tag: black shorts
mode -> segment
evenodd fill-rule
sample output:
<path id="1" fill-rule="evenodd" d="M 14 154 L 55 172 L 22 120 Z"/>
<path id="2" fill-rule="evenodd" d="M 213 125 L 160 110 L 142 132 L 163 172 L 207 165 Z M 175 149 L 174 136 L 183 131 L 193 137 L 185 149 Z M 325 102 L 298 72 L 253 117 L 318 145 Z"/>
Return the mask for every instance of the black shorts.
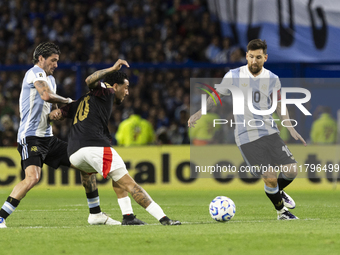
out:
<path id="1" fill-rule="evenodd" d="M 273 167 L 277 166 L 290 164 L 297 163 L 294 158 L 292 154 L 289 150 L 287 146 L 281 138 L 278 133 L 262 137 L 259 139 L 252 142 L 241 145 L 239 148 L 244 159 L 247 164 L 250 168 L 251 173 L 256 177 L 260 177 L 265 167 L 273 166 Z"/>
<path id="2" fill-rule="evenodd" d="M 39 137 L 31 136 L 26 138 L 18 144 L 18 150 L 21 156 L 21 162 L 22 170 L 25 170 L 28 166 L 33 165 L 37 166 L 42 167 L 44 163 L 56 169 L 61 165 L 66 166 L 70 166 L 71 164 L 68 157 L 67 150 L 67 143 L 53 136 L 51 137 Z"/>

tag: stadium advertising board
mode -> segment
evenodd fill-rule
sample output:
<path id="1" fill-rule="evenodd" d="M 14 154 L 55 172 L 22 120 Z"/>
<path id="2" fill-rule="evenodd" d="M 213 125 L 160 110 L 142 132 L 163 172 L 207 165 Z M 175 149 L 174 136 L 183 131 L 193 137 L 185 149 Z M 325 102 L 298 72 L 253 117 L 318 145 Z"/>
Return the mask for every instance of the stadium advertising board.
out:
<path id="1" fill-rule="evenodd" d="M 221 188 L 244 189 L 257 187 L 263 190 L 263 185 L 258 179 L 254 179 L 247 170 L 241 171 L 246 165 L 235 145 L 223 146 L 211 145 L 209 151 L 210 165 L 216 169 L 210 168 L 209 176 L 198 172 L 198 167 L 201 173 L 202 171 L 199 161 L 191 161 L 191 168 L 190 165 L 190 146 L 157 146 L 122 148 L 117 148 L 118 153 L 122 156 L 132 177 L 139 183 L 148 188 L 176 189 L 180 188 L 207 189 Z M 336 180 L 340 180 L 339 168 L 340 160 L 338 156 L 340 151 L 339 146 L 310 146 L 304 147 L 300 145 L 289 145 L 290 149 L 298 162 L 299 171 L 298 178 L 292 187 L 299 188 L 322 188 L 320 187 L 330 188 L 336 184 Z M 20 157 L 15 148 L 0 148 L 0 189 L 5 188 L 11 188 L 23 178 L 23 172 L 20 167 Z M 68 188 L 81 187 L 79 172 L 66 168 L 62 168 L 55 170 L 44 165 L 41 179 L 37 187 L 46 188 L 59 188 L 63 187 Z M 97 179 L 100 187 L 111 188 L 111 182 L 97 175 Z M 206 149 L 201 152 L 207 154 Z M 221 151 L 224 153 L 217 153 Z"/>

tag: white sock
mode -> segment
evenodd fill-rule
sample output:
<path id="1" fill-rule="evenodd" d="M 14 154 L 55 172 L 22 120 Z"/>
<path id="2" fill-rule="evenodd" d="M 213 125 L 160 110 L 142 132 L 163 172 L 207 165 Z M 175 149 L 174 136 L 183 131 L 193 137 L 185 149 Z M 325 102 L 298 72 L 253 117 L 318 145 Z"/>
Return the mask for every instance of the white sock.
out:
<path id="1" fill-rule="evenodd" d="M 121 198 L 118 199 L 118 203 L 120 207 L 122 214 L 123 215 L 129 214 L 133 214 L 133 211 L 131 203 L 131 198 L 130 200 L 129 196 L 125 196 L 127 197 Z"/>
<path id="2" fill-rule="evenodd" d="M 158 221 L 165 216 L 166 216 L 163 211 L 162 209 L 156 202 L 152 201 L 150 205 L 146 208 L 147 213 L 148 212 L 158 220 Z"/>

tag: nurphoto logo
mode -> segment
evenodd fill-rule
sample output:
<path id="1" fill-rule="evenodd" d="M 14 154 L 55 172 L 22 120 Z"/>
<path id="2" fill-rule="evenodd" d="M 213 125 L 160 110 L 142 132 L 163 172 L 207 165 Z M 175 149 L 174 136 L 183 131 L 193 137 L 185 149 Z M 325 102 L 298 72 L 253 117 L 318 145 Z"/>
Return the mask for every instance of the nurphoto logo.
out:
<path id="1" fill-rule="evenodd" d="M 254 92 L 250 86 L 247 90 L 242 91 L 239 87 L 224 83 L 214 85 L 217 90 L 221 89 L 225 91 L 228 90 L 231 94 L 233 101 L 233 115 L 245 115 L 245 100 L 244 91 L 247 93 L 247 103 L 250 113 L 262 116 L 267 116 L 272 114 L 277 109 L 278 99 L 278 90 L 273 89 L 271 99 L 271 108 L 262 110 L 254 108 L 253 101 L 258 102 L 261 95 L 259 91 Z M 308 103 L 311 98 L 311 94 L 309 90 L 303 88 L 291 87 L 281 88 L 281 99 L 279 103 L 281 103 L 281 115 L 286 115 L 286 107 L 288 104 L 295 105 L 303 114 L 307 116 L 312 114 L 301 104 Z M 201 95 L 201 114 L 206 116 L 207 112 L 207 94 L 212 98 L 216 106 L 217 105 L 216 101 L 212 94 L 207 90 L 202 88 L 198 88 L 208 93 Z M 271 123 L 272 127 L 275 125 L 275 121 L 280 119 L 250 119 L 247 124 L 251 127 L 262 127 L 266 121 Z M 213 126 L 230 123 L 231 127 L 233 124 L 246 126 L 245 120 L 242 122 L 234 122 L 233 120 L 221 119 L 214 119 Z M 282 126 L 291 127 L 284 124 L 289 121 L 292 123 L 292 127 L 294 127 L 298 124 L 296 120 L 292 119 L 281 121 Z M 287 98 L 287 93 L 297 93 L 305 96 L 302 98 Z M 217 96 L 222 106 L 222 102 L 216 90 L 207 84 L 199 83 L 209 88 Z M 263 85 L 262 88 L 267 89 L 267 85 Z"/>
<path id="2" fill-rule="evenodd" d="M 207 103 L 206 105 L 207 100 L 207 96 L 206 94 L 202 94 L 201 97 L 201 107 L 202 115 L 206 115 L 207 109 Z M 207 87 L 208 88 L 216 95 L 219 100 L 220 104 L 223 105 L 222 102 L 222 101 L 216 90 L 214 88 L 207 84 L 199 82 L 196 83 L 201 84 Z M 214 102 L 215 105 L 217 105 L 217 103 L 213 95 L 206 89 L 200 87 L 196 87 L 204 91 L 211 97 Z"/>

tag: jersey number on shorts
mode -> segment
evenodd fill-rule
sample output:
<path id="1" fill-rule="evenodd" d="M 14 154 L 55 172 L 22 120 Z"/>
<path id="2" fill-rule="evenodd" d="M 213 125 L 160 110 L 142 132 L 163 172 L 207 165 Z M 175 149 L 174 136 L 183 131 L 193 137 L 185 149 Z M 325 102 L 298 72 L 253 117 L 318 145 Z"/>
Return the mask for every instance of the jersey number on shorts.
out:
<path id="1" fill-rule="evenodd" d="M 292 156 L 292 154 L 286 145 L 284 146 L 282 146 L 282 151 L 286 152 L 286 153 L 288 157 Z"/>
<path id="2" fill-rule="evenodd" d="M 77 111 L 75 115 L 73 124 L 75 124 L 79 121 L 82 121 L 87 118 L 89 111 L 89 104 L 88 102 L 90 98 L 90 96 L 88 96 L 84 98 L 85 99 L 81 101 L 77 109 Z"/>

